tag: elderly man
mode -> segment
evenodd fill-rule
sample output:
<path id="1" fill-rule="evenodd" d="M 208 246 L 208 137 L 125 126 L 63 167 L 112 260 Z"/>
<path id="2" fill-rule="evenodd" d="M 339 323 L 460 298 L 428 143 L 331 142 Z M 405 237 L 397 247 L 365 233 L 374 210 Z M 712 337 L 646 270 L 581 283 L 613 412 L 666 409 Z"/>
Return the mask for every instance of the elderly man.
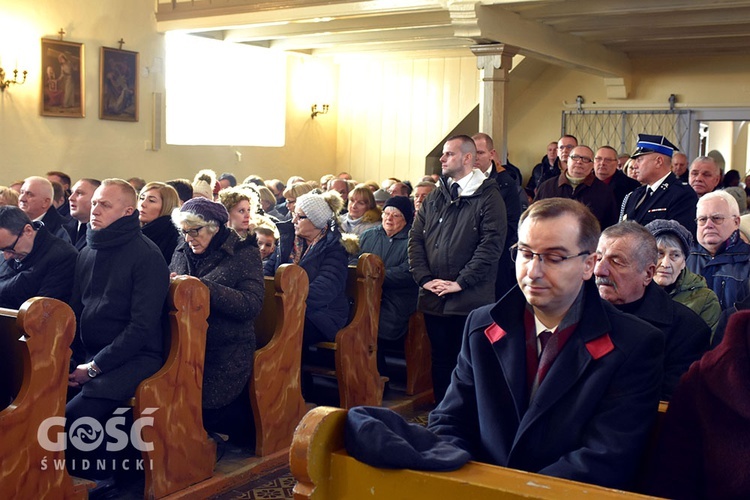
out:
<path id="1" fill-rule="evenodd" d="M 86 237 L 91 209 L 91 200 L 94 193 L 101 183 L 99 180 L 86 178 L 77 181 L 74 185 L 69 198 L 71 221 L 65 225 L 73 244 L 79 252 L 86 246 Z"/>
<path id="2" fill-rule="evenodd" d="M 40 221 L 47 227 L 49 232 L 69 243 L 71 242 L 70 236 L 63 225 L 64 220 L 55 208 L 53 204 L 54 191 L 50 181 L 42 177 L 37 176 L 33 176 L 24 180 L 19 196 L 19 201 L 18 205 L 33 222 Z"/>
<path id="3" fill-rule="evenodd" d="M 445 394 L 461 345 L 461 336 L 468 314 L 476 307 L 493 302 L 497 267 L 502 254 L 507 230 L 507 219 L 505 206 L 496 182 L 474 167 L 476 152 L 474 141 L 468 136 L 460 135 L 449 138 L 444 144 L 441 159 L 443 176 L 437 190 L 428 196 L 416 216 L 409 235 L 408 250 L 411 274 L 419 287 L 418 309 L 424 313 L 427 330 L 431 343 L 433 381 L 435 398 L 439 402 Z"/>
<path id="4" fill-rule="evenodd" d="M 602 227 L 607 227 L 617 222 L 618 212 L 613 191 L 610 187 L 596 177 L 593 172 L 594 164 L 594 154 L 592 149 L 584 145 L 575 147 L 567 158 L 567 168 L 555 179 L 550 179 L 541 184 L 538 189 L 536 200 L 541 200 L 554 197 L 570 198 L 578 201 L 587 206 L 598 219 Z"/>
<path id="5" fill-rule="evenodd" d="M 507 232 L 504 250 L 498 265 L 498 271 L 495 283 L 495 299 L 499 298 L 515 285 L 513 266 L 507 249 L 517 242 L 518 221 L 522 211 L 522 206 L 527 206 L 525 193 L 510 172 L 503 167 L 496 164 L 497 154 L 491 137 L 483 132 L 472 136 L 477 149 L 477 155 L 473 167 L 482 171 L 486 177 L 493 180 L 497 183 L 506 208 L 506 216 Z"/>
<path id="6" fill-rule="evenodd" d="M 328 190 L 336 191 L 340 194 L 343 201 L 343 207 L 340 213 L 340 215 L 347 213 L 348 194 L 350 190 L 349 185 L 347 180 L 339 178 L 330 181 L 328 186 Z"/>
<path id="7" fill-rule="evenodd" d="M 674 219 L 694 234 L 696 227 L 694 219 L 697 196 L 691 188 L 679 181 L 671 169 L 671 158 L 677 148 L 663 136 L 639 134 L 636 151 L 632 155 L 634 161 L 631 167 L 636 179 L 643 185 L 626 196 L 622 206 L 623 220 L 632 220 L 643 225 L 657 219 Z"/>
<path id="8" fill-rule="evenodd" d="M 613 192 L 615 197 L 617 210 L 619 210 L 626 195 L 640 186 L 639 182 L 630 178 L 618 169 L 617 151 L 610 146 L 603 146 L 597 150 L 594 160 L 594 175 L 601 181 L 609 185 Z"/>
<path id="9" fill-rule="evenodd" d="M 92 417 L 103 424 L 112 412 L 131 397 L 141 381 L 158 371 L 163 362 L 162 312 L 169 285 L 169 271 L 159 248 L 141 233 L 136 204 L 136 192 L 125 180 L 107 178 L 93 194 L 88 246 L 82 250 L 77 263 L 71 304 L 77 319 L 75 347 L 71 364 L 75 367 L 69 375 L 69 386 L 81 391 L 66 404 L 67 425 L 82 417 Z M 100 480 L 112 473 L 111 460 L 107 460 L 106 470 L 92 467 L 89 471 L 75 470 L 76 474 L 87 473 Z M 104 446 L 100 446 L 88 458 L 104 458 Z"/>
<path id="10" fill-rule="evenodd" d="M 715 190 L 721 181 L 721 170 L 712 157 L 706 156 L 699 156 L 691 164 L 689 171 L 689 184 L 693 189 L 699 198 L 706 194 Z"/>
<path id="11" fill-rule="evenodd" d="M 409 197 L 410 193 L 409 187 L 403 182 L 397 182 L 390 185 L 387 190 L 391 197 Z"/>
<path id="12" fill-rule="evenodd" d="M 598 243 L 596 266 L 594 272 L 600 296 L 622 311 L 634 315 L 661 330 L 665 336 L 664 377 L 661 387 L 660 396 L 662 400 L 669 400 L 682 374 L 686 372 L 691 363 L 699 359 L 708 348 L 711 332 L 707 324 L 694 312 L 686 306 L 675 301 L 653 280 L 658 258 L 657 241 L 646 228 L 634 222 L 622 222 L 603 231 Z"/>
<path id="13" fill-rule="evenodd" d="M 681 152 L 675 152 L 672 157 L 671 170 L 680 181 L 687 183 L 689 179 L 688 172 L 688 160 L 687 155 Z"/>
<path id="14" fill-rule="evenodd" d="M 601 300 L 592 279 L 599 228 L 596 218 L 584 205 L 568 199 L 554 198 L 534 202 L 522 216 L 518 244 L 514 249 L 518 285 L 497 303 L 477 309 L 468 318 L 457 366 L 445 398 L 430 415 L 428 429 L 470 453 L 474 460 L 603 486 L 622 488 L 631 486 L 658 405 L 664 346 L 663 334 L 643 321 L 620 312 Z"/>
<path id="15" fill-rule="evenodd" d="M 414 203 L 414 213 L 418 212 L 420 208 L 424 201 L 427 197 L 436 187 L 435 183 L 428 181 L 421 181 L 415 186 L 413 199 Z"/>
<path id="16" fill-rule="evenodd" d="M 744 299 L 748 294 L 748 285 L 750 274 L 750 245 L 741 240 L 739 232 L 740 214 L 736 200 L 729 194 L 723 191 L 716 191 L 705 195 L 700 198 L 697 205 L 697 238 L 687 259 L 687 266 L 690 271 L 705 277 L 708 285 L 718 297 L 722 310 L 732 307 L 736 302 Z"/>
<path id="17" fill-rule="evenodd" d="M 51 297 L 67 302 L 72 288 L 76 259 L 78 254 L 72 246 L 51 234 L 41 222 L 32 222 L 22 210 L 14 206 L 0 206 L 0 248 L 5 258 L 0 265 L 0 307 L 17 309 L 28 299 L 37 296 Z"/>

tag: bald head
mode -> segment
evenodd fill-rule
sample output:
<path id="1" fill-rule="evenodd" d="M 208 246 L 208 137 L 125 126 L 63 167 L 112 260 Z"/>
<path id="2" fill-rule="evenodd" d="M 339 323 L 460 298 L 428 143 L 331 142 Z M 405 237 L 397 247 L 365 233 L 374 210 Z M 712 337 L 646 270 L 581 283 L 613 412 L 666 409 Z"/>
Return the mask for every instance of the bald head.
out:
<path id="1" fill-rule="evenodd" d="M 19 196 L 19 206 L 31 220 L 37 219 L 44 215 L 51 205 L 54 195 L 54 190 L 50 181 L 44 177 L 32 176 L 24 180 Z"/>

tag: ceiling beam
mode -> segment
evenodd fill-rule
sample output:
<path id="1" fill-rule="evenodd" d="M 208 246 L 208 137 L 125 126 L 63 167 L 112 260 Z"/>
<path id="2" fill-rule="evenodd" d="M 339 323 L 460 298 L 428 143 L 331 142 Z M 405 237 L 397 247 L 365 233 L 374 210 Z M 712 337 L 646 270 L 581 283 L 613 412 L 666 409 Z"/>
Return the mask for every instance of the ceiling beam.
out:
<path id="1" fill-rule="evenodd" d="M 294 37 L 273 40 L 269 47 L 279 50 L 296 50 L 315 49 L 321 47 L 354 45 L 361 44 L 375 44 L 395 42 L 401 42 L 408 43 L 416 41 L 437 40 L 453 37 L 453 31 L 450 27 L 435 27 L 404 29 L 364 31 L 353 33 L 321 33 L 312 36 Z"/>
<path id="2" fill-rule="evenodd" d="M 519 47 L 521 54 L 540 59 L 559 65 L 606 77 L 627 77 L 630 72 L 630 61 L 624 53 L 609 49 L 600 44 L 586 42 L 580 38 L 568 34 L 560 33 L 548 27 L 523 18 L 517 14 L 498 6 L 483 6 L 471 1 L 456 1 L 449 4 L 450 11 L 457 37 L 469 37 L 480 43 L 497 42 Z"/>

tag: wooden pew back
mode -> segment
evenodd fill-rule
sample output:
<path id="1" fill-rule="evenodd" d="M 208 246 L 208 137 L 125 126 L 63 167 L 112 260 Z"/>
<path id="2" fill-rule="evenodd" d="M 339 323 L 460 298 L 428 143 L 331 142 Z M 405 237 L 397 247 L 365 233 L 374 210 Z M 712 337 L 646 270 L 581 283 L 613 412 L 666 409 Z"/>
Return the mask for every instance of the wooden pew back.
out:
<path id="1" fill-rule="evenodd" d="M 295 500 L 320 500 L 379 499 L 389 500 L 399 498 L 407 499 L 465 498 L 475 500 L 504 499 L 543 499 L 556 500 L 562 498 L 626 499 L 649 498 L 637 494 L 476 462 L 469 462 L 458 470 L 450 472 L 430 472 L 410 470 L 378 469 L 351 458 L 344 449 L 344 430 L 346 410 L 327 407 L 319 407 L 313 409 L 305 416 L 296 430 L 290 454 L 290 469 L 298 483 L 294 487 Z"/>
<path id="2" fill-rule="evenodd" d="M 367 405 L 379 406 L 382 402 L 384 382 L 377 369 L 377 337 L 383 280 L 385 276 L 385 267 L 380 257 L 374 254 L 364 253 L 359 258 L 356 268 L 350 266 L 347 284 L 347 294 L 354 299 L 354 313 L 350 323 L 337 333 L 335 345 L 335 364 L 341 408 L 350 408 L 354 406 Z"/>
<path id="3" fill-rule="evenodd" d="M 256 430 L 256 456 L 265 456 L 288 447 L 291 443 L 294 429 L 304 415 L 306 408 L 300 385 L 302 341 L 309 281 L 306 272 L 299 265 L 285 264 L 278 268 L 274 278 L 265 277 L 265 297 L 262 311 L 256 319 L 255 328 L 257 343 L 250 386 L 250 398 Z"/>
<path id="4" fill-rule="evenodd" d="M 26 301 L 19 311 L 0 309 L 0 359 L 2 392 L 14 397 L 12 404 L 0 411 L 0 490 L 6 498 L 86 498 L 85 488 L 74 488 L 73 483 L 64 466 L 65 451 L 50 451 L 42 446 L 37 433 L 48 418 L 53 417 L 60 419 L 47 433 L 46 438 L 56 442 L 54 435 L 63 431 L 69 364 L 71 353 L 70 348 L 75 332 L 75 316 L 68 305 L 55 299 L 38 297 Z"/>
<path id="5" fill-rule="evenodd" d="M 211 476 L 216 461 L 216 443 L 209 439 L 203 427 L 202 414 L 202 391 L 207 322 L 210 302 L 208 289 L 198 278 L 182 276 L 172 280 L 169 291 L 169 316 L 171 335 L 170 349 L 165 364 L 156 374 L 141 383 L 136 392 L 134 408 L 134 418 L 153 417 L 153 425 L 144 427 L 142 432 L 144 441 L 153 443 L 153 451 L 143 451 L 146 475 L 145 498 L 159 498 L 187 487 Z"/>

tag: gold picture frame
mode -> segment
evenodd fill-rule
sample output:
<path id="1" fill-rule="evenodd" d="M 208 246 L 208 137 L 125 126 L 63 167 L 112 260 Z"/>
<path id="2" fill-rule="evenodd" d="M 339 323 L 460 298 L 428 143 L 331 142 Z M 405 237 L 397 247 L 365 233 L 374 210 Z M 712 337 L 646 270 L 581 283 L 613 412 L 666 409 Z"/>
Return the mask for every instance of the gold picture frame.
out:
<path id="1" fill-rule="evenodd" d="M 80 43 L 41 38 L 41 115 L 46 116 L 81 118 L 85 117 L 85 78 L 84 45 Z"/>
<path id="2" fill-rule="evenodd" d="M 139 53 L 115 48 L 101 47 L 100 68 L 100 83 L 99 118 L 105 120 L 111 120 L 137 122 L 139 118 L 139 80 L 138 76 L 139 64 Z"/>

